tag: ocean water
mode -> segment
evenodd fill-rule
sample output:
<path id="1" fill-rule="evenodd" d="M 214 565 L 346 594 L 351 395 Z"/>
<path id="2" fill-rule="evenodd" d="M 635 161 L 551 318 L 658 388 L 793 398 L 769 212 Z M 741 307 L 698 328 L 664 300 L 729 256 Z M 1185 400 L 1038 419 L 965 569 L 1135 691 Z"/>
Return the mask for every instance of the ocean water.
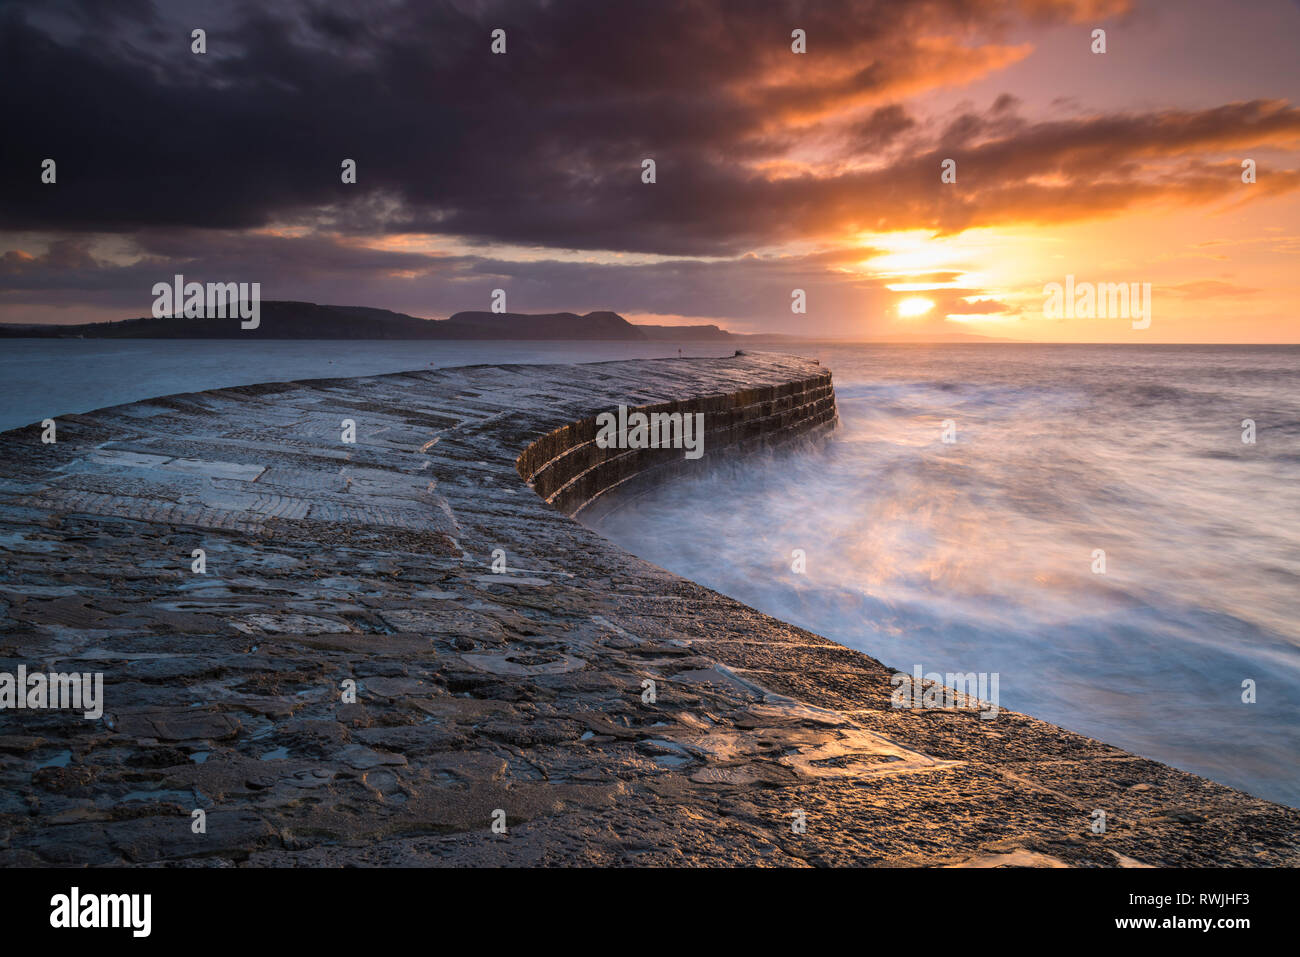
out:
<path id="1" fill-rule="evenodd" d="M 804 347 L 834 372 L 841 425 L 820 448 L 710 466 L 707 451 L 700 472 L 661 487 L 600 519 L 597 529 L 639 556 L 772 614 L 870 654 L 900 671 L 998 673 L 1001 704 L 1266 798 L 1300 807 L 1300 347 L 1155 347 L 993 345 Z M 1243 419 L 1255 420 L 1255 444 L 1243 444 Z M 791 570 L 796 548 L 807 554 L 804 574 Z M 1255 684 L 1256 703 L 1242 702 L 1245 681 Z M 945 420 L 955 429 L 953 443 L 943 442 Z"/>
<path id="2" fill-rule="evenodd" d="M 676 356 L 680 347 L 687 356 L 721 356 L 734 354 L 735 345 L 702 343 L 648 342 L 375 341 L 93 340 L 0 339 L 0 431 L 29 425 L 45 419 L 163 395 L 266 382 L 313 378 L 358 376 L 483 363 L 561 363 Z"/>

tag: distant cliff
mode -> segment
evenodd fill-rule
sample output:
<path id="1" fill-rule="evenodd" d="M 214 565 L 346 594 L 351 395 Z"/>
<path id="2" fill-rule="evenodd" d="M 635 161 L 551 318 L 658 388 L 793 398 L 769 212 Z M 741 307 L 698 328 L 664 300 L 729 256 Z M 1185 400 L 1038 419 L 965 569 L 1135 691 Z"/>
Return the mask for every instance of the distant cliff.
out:
<path id="1" fill-rule="evenodd" d="M 254 329 L 241 329 L 239 319 L 208 318 L 152 317 L 73 325 L 0 325 L 0 337 L 188 339 L 327 339 L 384 340 L 407 339 L 434 340 L 727 340 L 735 337 L 715 326 L 637 326 L 610 310 L 579 315 L 572 313 L 523 314 L 462 311 L 445 320 L 430 320 L 376 308 L 324 305 L 290 301 L 265 301 L 260 304 L 260 325 Z"/>
<path id="2" fill-rule="evenodd" d="M 432 338 L 484 339 L 559 339 L 642 340 L 647 338 L 638 328 L 614 312 L 600 311 L 580 316 L 572 313 L 527 314 L 519 313 L 458 312 L 446 320 L 433 322 L 439 333 Z"/>

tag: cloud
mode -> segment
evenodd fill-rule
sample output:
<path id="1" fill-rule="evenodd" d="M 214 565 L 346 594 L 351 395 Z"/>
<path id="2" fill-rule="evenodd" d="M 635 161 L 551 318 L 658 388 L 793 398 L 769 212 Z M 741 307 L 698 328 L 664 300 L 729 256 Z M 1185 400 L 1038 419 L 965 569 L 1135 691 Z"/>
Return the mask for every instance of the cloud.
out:
<path id="1" fill-rule="evenodd" d="M 209 27 L 207 56 L 188 52 L 192 14 L 139 3 L 85 17 L 80 5 L 10 4 L 0 19 L 0 58 L 6 65 L 3 107 L 8 128 L 24 131 L 0 147 L 0 230 L 131 231 L 152 228 L 248 229 L 283 221 L 356 232 L 440 232 L 486 241 L 688 255 L 729 254 L 773 240 L 788 223 L 798 235 L 825 233 L 847 191 L 875 187 L 874 201 L 917 164 L 908 162 L 875 181 L 823 173 L 773 179 L 762 171 L 802 144 L 798 119 L 848 125 L 861 150 L 885 149 L 916 124 L 892 99 L 995 72 L 1028 50 L 988 40 L 1020 14 L 1050 20 L 1072 20 L 1095 5 L 1027 2 L 1019 5 L 928 0 L 914 4 L 756 3 L 739 13 L 726 3 L 672 0 L 654 4 L 389 3 L 363 19 L 312 4 L 231 7 Z M 788 47 L 791 24 L 807 29 L 813 53 L 795 56 Z M 508 54 L 491 56 L 487 36 L 494 26 L 507 27 Z M 58 161 L 57 186 L 40 184 L 36 171 L 45 156 Z M 645 156 L 659 163 L 659 183 L 650 189 L 639 181 Z M 356 186 L 340 183 L 340 163 L 347 157 L 359 164 Z M 905 197 L 884 209 L 895 218 L 922 200 Z M 1007 123 L 1001 100 L 983 124 Z M 855 109 L 873 104 L 875 111 L 858 122 Z"/>
<path id="2" fill-rule="evenodd" d="M 0 256 L 0 321 L 38 321 L 33 307 L 53 300 L 83 309 L 82 321 L 147 315 L 153 300 L 152 285 L 180 273 L 195 281 L 261 281 L 263 298 L 381 307 L 436 318 L 464 309 L 488 308 L 492 288 L 507 287 L 512 309 L 534 311 L 611 309 L 647 317 L 711 316 L 739 332 L 796 320 L 823 334 L 860 334 L 865 317 L 894 298 L 879 280 L 834 272 L 835 255 L 818 253 L 801 256 L 745 256 L 723 262 L 686 259 L 624 264 L 544 259 L 513 261 L 472 254 L 437 254 L 380 250 L 358 245 L 354 237 L 339 235 L 298 237 L 210 231 L 150 231 L 148 242 L 133 250 L 134 258 L 121 264 L 93 257 L 86 242 L 37 255 L 14 249 Z M 794 287 L 807 290 L 810 314 L 796 317 L 789 310 Z"/>
<path id="3" fill-rule="evenodd" d="M 1161 293 L 1179 298 L 1194 300 L 1203 300 L 1215 298 L 1236 298 L 1254 296 L 1262 291 L 1259 289 L 1217 280 L 1203 280 L 1165 286 L 1161 288 Z"/>

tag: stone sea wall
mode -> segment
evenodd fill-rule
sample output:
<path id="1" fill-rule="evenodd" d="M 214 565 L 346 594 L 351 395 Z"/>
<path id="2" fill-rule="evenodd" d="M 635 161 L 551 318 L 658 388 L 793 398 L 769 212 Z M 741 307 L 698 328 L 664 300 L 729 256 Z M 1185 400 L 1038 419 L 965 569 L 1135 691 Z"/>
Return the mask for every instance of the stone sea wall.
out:
<path id="1" fill-rule="evenodd" d="M 677 448 L 602 448 L 597 442 L 597 416 L 593 416 L 556 428 L 525 449 L 515 464 L 521 476 L 546 501 L 570 516 L 593 511 L 601 497 L 612 491 L 627 493 L 638 487 L 670 478 L 673 474 L 698 466 Z M 827 372 L 777 385 L 747 388 L 728 393 L 633 407 L 628 413 L 680 415 L 703 414 L 703 446 L 713 455 L 742 453 L 783 444 L 793 438 L 832 428 L 837 418 L 831 372 Z"/>

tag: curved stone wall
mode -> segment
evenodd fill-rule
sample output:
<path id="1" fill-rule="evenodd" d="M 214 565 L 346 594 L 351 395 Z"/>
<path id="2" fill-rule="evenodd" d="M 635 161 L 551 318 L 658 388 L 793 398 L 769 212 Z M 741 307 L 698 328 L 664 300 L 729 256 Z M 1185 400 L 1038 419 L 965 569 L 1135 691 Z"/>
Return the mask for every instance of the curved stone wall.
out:
<path id="1" fill-rule="evenodd" d="M 611 490 L 627 493 L 664 480 L 670 476 L 702 467 L 717 455 L 743 453 L 783 443 L 797 437 L 832 429 L 838 420 L 831 372 L 823 371 L 816 375 L 776 385 L 627 408 L 628 412 L 704 414 L 703 457 L 693 460 L 685 459 L 682 449 L 662 448 L 638 449 L 602 448 L 595 441 L 598 429 L 596 415 L 559 427 L 528 446 L 515 462 L 520 475 L 543 499 L 571 517 L 607 506 Z"/>

